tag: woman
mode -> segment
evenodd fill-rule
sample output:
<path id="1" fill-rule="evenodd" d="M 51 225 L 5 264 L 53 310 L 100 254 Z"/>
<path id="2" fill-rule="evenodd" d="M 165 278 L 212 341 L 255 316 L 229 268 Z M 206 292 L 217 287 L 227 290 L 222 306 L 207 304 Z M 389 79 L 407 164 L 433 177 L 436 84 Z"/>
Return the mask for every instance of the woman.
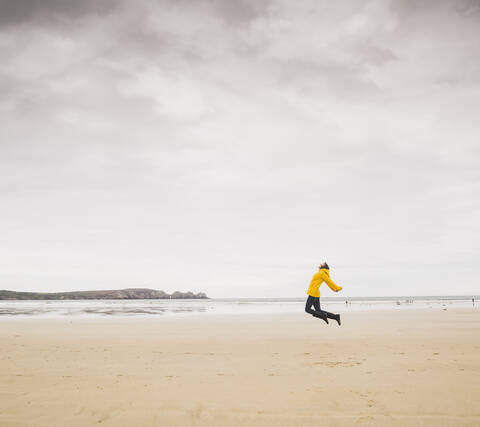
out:
<path id="1" fill-rule="evenodd" d="M 306 302 L 305 311 L 315 317 L 323 319 L 328 325 L 328 318 L 336 320 L 339 326 L 341 324 L 340 315 L 321 310 L 320 305 L 320 296 L 319 287 L 324 282 L 335 292 L 342 290 L 342 287 L 338 286 L 330 279 L 329 272 L 329 265 L 325 262 L 319 266 L 319 270 L 313 277 L 307 291 L 308 297 Z M 313 305 L 314 309 L 311 308 Z"/>

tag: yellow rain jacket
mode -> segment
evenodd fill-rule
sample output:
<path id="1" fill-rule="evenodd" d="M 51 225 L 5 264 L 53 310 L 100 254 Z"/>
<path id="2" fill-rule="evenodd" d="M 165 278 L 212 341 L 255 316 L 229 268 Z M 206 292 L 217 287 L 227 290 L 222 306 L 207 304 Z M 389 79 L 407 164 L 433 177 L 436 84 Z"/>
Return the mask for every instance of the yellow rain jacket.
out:
<path id="1" fill-rule="evenodd" d="M 314 275 L 311 281 L 308 289 L 307 294 L 314 297 L 320 297 L 319 286 L 324 282 L 335 292 L 342 290 L 342 287 L 336 285 L 330 278 L 329 273 L 329 269 L 322 268 Z"/>

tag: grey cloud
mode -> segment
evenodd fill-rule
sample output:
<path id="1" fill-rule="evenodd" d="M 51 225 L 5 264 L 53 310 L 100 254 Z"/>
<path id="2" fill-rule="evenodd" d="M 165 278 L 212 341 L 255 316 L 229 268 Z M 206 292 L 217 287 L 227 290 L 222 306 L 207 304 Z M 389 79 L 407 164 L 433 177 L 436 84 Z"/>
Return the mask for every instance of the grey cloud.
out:
<path id="1" fill-rule="evenodd" d="M 32 23 L 37 23 L 46 24 L 61 21 L 62 19 L 73 20 L 80 19 L 90 15 L 99 15 L 104 16 L 113 10 L 120 2 L 116 0 L 104 0 L 100 1 L 92 0 L 83 0 L 79 1 L 73 0 L 0 0 L 0 26 L 11 26 Z"/>
<path id="2" fill-rule="evenodd" d="M 390 9 L 402 19 L 418 18 L 419 16 L 428 15 L 441 12 L 449 14 L 454 19 L 456 15 L 468 19 L 478 20 L 480 17 L 480 0 L 475 0 L 408 0 L 404 1 L 390 1 Z"/>
<path id="3" fill-rule="evenodd" d="M 212 3 L 214 7 L 220 14 L 220 15 L 226 19 L 228 23 L 237 24 L 247 24 L 255 18 L 259 16 L 264 16 L 267 11 L 271 0 L 261 0 L 257 1 L 245 0 L 234 1 L 222 0 L 213 0 Z"/>
<path id="4" fill-rule="evenodd" d="M 298 92 L 299 96 L 310 98 L 315 95 L 320 96 L 334 96 L 338 99 L 349 100 L 374 99 L 382 93 L 377 86 L 366 78 L 362 67 L 354 64 L 336 64 L 326 62 L 322 64 L 317 62 L 303 62 L 299 60 L 293 61 L 274 61 L 272 67 L 275 71 L 271 74 L 277 76 L 277 83 L 286 89 L 289 88 Z"/>
<path id="5" fill-rule="evenodd" d="M 467 0 L 459 2 L 455 2 L 454 6 L 457 11 L 461 14 L 467 16 L 476 17 L 480 17 L 480 1 L 478 0 Z"/>
<path id="6" fill-rule="evenodd" d="M 399 58 L 394 52 L 394 51 L 388 48 L 378 46 L 371 42 L 367 41 L 362 45 L 358 46 L 358 50 L 361 54 L 360 57 L 360 61 L 362 65 L 373 65 L 377 66 L 382 65 L 395 60 Z"/>

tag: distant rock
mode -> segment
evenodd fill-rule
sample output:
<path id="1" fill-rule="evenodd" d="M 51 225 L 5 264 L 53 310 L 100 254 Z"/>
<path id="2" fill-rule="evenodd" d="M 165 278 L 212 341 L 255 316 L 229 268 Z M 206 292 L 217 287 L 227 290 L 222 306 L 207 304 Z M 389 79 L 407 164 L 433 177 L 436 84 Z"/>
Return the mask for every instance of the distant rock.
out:
<path id="1" fill-rule="evenodd" d="M 208 298 L 205 293 L 199 292 L 201 293 L 195 294 L 191 292 L 184 292 L 184 293 L 176 291 L 171 296 L 172 299 L 187 299 L 204 298 Z"/>
<path id="2" fill-rule="evenodd" d="M 129 289 L 111 290 L 80 291 L 53 293 L 15 292 L 17 291 L 0 290 L 0 300 L 68 300 L 91 299 L 208 299 L 207 295 L 202 292 L 196 294 L 192 292 L 181 292 L 177 291 L 172 294 L 169 294 L 161 290 L 156 290 L 144 288 L 127 288 Z"/>

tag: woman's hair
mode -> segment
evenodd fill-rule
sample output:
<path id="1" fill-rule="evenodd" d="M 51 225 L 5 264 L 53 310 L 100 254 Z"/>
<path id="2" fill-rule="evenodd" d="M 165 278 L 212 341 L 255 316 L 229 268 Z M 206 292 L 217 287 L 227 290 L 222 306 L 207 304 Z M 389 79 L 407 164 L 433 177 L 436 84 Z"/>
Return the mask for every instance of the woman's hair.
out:
<path id="1" fill-rule="evenodd" d="M 321 267 L 328 269 L 329 269 L 329 267 L 327 263 L 328 262 L 323 262 L 321 265 Z"/>

